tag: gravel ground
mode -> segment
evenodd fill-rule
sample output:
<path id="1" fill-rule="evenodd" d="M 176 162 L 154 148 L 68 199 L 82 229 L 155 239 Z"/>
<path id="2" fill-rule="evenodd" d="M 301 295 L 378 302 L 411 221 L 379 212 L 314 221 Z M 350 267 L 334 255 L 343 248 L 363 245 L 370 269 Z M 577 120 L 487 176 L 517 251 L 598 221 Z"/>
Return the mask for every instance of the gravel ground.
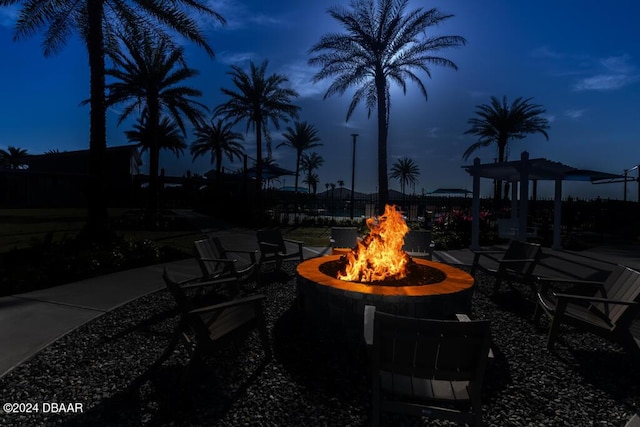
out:
<path id="1" fill-rule="evenodd" d="M 266 273 L 271 282 L 259 291 L 267 295 L 267 309 L 274 356 L 267 364 L 257 334 L 252 334 L 244 341 L 221 349 L 200 368 L 185 387 L 181 386 L 189 359 L 186 348 L 180 344 L 171 357 L 140 387 L 128 387 L 163 351 L 177 322 L 171 295 L 162 291 L 140 299 L 103 316 L 67 335 L 0 379 L 0 402 L 39 402 L 43 402 L 82 403 L 83 413 L 64 413 L 0 414 L 0 426 L 83 425 L 195 425 L 352 426 L 367 425 L 370 406 L 366 355 L 359 338 L 334 331 L 309 328 L 295 310 L 295 264 L 284 265 L 289 277 Z M 538 329 L 530 321 L 533 307 L 528 289 L 517 284 L 492 300 L 484 294 L 492 289 L 492 279 L 479 273 L 479 292 L 474 293 L 472 317 L 492 320 L 494 359 L 490 361 L 483 390 L 484 419 L 488 426 L 623 426 L 640 407 L 640 370 L 620 348 L 593 335 L 565 328 L 553 354 L 544 350 L 546 319 Z M 387 425 L 451 425 L 445 422 L 384 414 Z"/>

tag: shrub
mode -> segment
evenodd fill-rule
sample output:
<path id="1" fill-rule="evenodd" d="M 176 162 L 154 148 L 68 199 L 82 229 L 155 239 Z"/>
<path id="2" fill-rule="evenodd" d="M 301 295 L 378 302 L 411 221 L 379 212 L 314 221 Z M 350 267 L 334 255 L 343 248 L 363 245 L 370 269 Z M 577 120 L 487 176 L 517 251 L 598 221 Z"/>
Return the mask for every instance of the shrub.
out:
<path id="1" fill-rule="evenodd" d="M 76 239 L 67 239 L 56 242 L 46 239 L 34 240 L 27 249 L 14 249 L 0 256 L 0 295 L 7 295 L 45 288 L 127 269 L 184 258 L 187 254 L 148 240 L 133 240 L 115 237 L 108 244 L 100 245 L 89 243 Z"/>

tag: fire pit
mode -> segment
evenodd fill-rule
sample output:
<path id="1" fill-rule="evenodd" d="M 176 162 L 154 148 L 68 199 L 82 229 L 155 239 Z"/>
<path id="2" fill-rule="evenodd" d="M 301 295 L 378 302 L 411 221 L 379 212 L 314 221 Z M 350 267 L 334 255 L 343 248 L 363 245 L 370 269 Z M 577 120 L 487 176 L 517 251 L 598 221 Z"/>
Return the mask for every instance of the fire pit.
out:
<path id="1" fill-rule="evenodd" d="M 441 319 L 451 318 L 457 313 L 469 313 L 474 279 L 468 273 L 448 265 L 420 259 L 412 259 L 401 250 L 404 234 L 409 230 L 401 216 L 393 207 L 388 206 L 383 217 L 366 220 L 371 232 L 350 254 L 315 258 L 302 262 L 297 269 L 297 294 L 299 303 L 303 311 L 318 322 L 333 321 L 347 327 L 361 328 L 365 305 L 375 305 L 379 310 L 406 316 Z"/>

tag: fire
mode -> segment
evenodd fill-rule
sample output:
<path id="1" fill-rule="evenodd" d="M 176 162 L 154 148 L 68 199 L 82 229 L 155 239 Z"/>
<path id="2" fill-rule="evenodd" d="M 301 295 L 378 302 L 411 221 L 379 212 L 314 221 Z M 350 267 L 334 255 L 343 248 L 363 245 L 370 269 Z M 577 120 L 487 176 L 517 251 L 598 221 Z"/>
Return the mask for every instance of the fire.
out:
<path id="1" fill-rule="evenodd" d="M 406 266 L 410 262 L 410 258 L 402 249 L 404 242 L 404 236 L 409 230 L 400 212 L 393 205 L 386 205 L 384 214 L 377 218 L 369 218 L 366 222 L 370 232 L 358 246 L 347 255 L 347 264 L 345 272 L 338 273 L 338 278 L 346 281 L 367 282 L 382 281 L 386 279 L 403 279 L 407 276 Z"/>

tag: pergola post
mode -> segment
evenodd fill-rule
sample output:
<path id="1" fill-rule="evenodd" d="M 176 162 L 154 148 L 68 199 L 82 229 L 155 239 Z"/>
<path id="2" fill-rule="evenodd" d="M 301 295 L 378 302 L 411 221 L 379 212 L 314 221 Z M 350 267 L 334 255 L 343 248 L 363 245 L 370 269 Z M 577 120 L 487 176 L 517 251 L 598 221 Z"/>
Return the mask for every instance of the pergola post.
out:
<path id="1" fill-rule="evenodd" d="M 562 196 L 562 177 L 555 178 L 554 210 L 553 231 L 553 237 L 552 250 L 562 250 L 561 239 L 561 223 L 562 217 L 561 213 L 562 209 L 562 204 L 561 200 Z"/>
<path id="2" fill-rule="evenodd" d="M 518 181 L 513 181 L 511 187 L 511 202 L 510 200 L 511 211 L 510 218 L 517 218 L 518 216 Z"/>
<path id="3" fill-rule="evenodd" d="M 480 250 L 479 237 L 480 229 L 479 231 L 480 201 L 480 174 L 479 170 L 480 160 L 477 156 L 474 160 L 473 184 L 472 215 L 471 243 L 470 250 Z"/>
<path id="4" fill-rule="evenodd" d="M 521 155 L 520 174 L 520 196 L 519 205 L 520 207 L 519 212 L 518 235 L 518 241 L 526 241 L 527 233 L 528 212 L 529 184 L 528 186 L 529 166 L 529 154 L 527 151 L 523 151 Z"/>

